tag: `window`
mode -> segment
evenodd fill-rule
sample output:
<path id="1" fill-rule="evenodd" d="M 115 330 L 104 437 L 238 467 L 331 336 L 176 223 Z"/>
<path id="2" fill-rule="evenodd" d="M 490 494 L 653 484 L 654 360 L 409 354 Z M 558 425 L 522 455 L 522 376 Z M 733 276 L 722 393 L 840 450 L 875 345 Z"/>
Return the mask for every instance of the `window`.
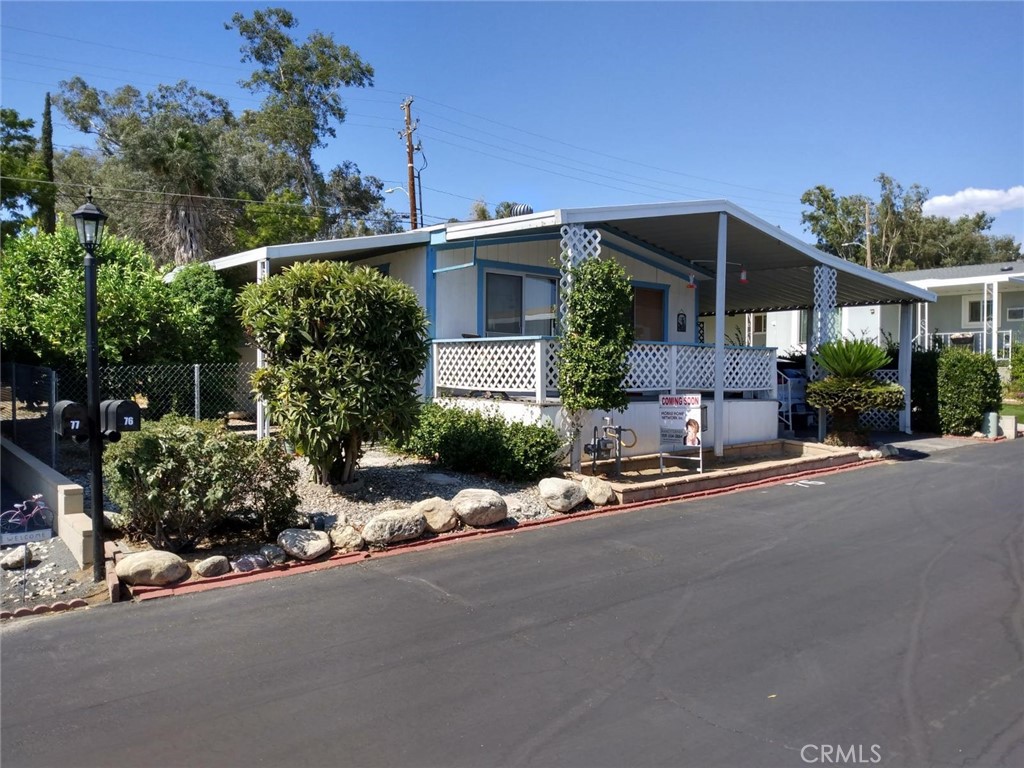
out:
<path id="1" fill-rule="evenodd" d="M 634 287 L 633 308 L 634 339 L 648 341 L 665 341 L 665 316 L 664 312 L 665 302 L 665 292 L 660 289 L 652 288 Z"/>
<path id="2" fill-rule="evenodd" d="M 980 327 L 982 324 L 982 305 L 985 304 L 986 314 L 986 321 L 991 321 L 992 317 L 992 301 L 985 302 L 980 298 L 969 297 L 965 296 L 963 300 L 962 327 Z"/>
<path id="3" fill-rule="evenodd" d="M 555 278 L 497 273 L 487 273 L 485 277 L 485 333 L 489 336 L 515 335 L 546 336 L 554 335 L 556 314 L 556 282 Z"/>
<path id="4" fill-rule="evenodd" d="M 1024 307 L 1009 307 L 1006 316 L 1007 321 L 1024 321 Z"/>

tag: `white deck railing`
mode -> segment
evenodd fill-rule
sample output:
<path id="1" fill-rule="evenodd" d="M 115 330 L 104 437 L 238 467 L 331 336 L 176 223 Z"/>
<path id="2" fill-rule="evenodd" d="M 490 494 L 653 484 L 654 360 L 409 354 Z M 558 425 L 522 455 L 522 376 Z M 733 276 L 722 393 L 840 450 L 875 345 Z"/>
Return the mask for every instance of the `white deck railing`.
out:
<path id="1" fill-rule="evenodd" d="M 986 349 L 990 344 L 992 334 L 979 331 L 974 332 L 968 331 L 948 333 L 935 333 L 931 338 L 938 339 L 943 346 L 955 346 L 962 345 L 978 353 L 987 351 L 991 355 L 991 349 Z M 997 342 L 998 346 L 994 357 L 998 360 L 1009 360 L 1011 347 L 1013 340 L 1013 330 L 1002 330 L 997 332 Z"/>
<path id="2" fill-rule="evenodd" d="M 557 365 L 559 341 L 549 337 L 494 338 L 439 340 L 433 342 L 434 397 L 442 393 L 493 395 L 497 393 L 542 402 L 558 402 Z M 710 392 L 714 390 L 715 346 L 654 342 L 637 342 L 629 354 L 630 369 L 623 386 L 630 393 L 697 391 Z M 724 391 L 750 393 L 756 397 L 776 398 L 776 357 L 774 348 L 748 347 L 726 347 L 724 366 Z"/>

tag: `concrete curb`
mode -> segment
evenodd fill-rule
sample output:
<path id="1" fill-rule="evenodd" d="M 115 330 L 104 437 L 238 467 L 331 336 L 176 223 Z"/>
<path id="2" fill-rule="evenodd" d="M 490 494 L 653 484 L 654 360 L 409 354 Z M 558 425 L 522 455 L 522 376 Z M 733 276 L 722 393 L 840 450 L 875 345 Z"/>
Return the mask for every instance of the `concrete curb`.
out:
<path id="1" fill-rule="evenodd" d="M 127 586 L 123 589 L 136 601 L 199 593 L 240 584 L 270 580 L 298 573 L 308 573 L 401 554 L 408 552 L 436 548 L 475 538 L 512 535 L 526 529 L 567 524 L 598 515 L 618 515 L 651 506 L 740 492 L 754 488 L 778 485 L 798 479 L 826 474 L 833 474 L 892 463 L 892 460 L 876 459 L 838 466 L 820 467 L 724 487 L 704 489 L 674 496 L 651 499 L 626 504 L 602 507 L 556 517 L 525 521 L 512 526 L 472 529 L 438 537 L 402 543 L 378 552 L 335 553 L 325 558 L 307 562 L 291 562 L 245 573 L 235 573 L 167 586 Z"/>
<path id="2" fill-rule="evenodd" d="M 14 611 L 4 611 L 0 612 L 0 620 L 29 616 L 46 615 L 44 614 L 64 612 L 77 608 L 88 607 L 89 604 L 84 600 L 80 599 L 76 599 L 69 601 L 60 601 L 47 605 L 40 605 L 30 608 L 26 607 L 20 608 Z"/>

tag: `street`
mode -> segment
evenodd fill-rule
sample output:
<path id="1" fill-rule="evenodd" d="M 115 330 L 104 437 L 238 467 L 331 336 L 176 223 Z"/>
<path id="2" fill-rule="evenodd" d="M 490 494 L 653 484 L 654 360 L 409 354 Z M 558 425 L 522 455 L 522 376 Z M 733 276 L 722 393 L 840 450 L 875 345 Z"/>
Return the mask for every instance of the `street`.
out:
<path id="1" fill-rule="evenodd" d="M 358 565 L 174 598 L 9 623 L 2 631 L 2 763 L 5 768 L 76 766 L 614 766 L 794 766 L 833 764 L 1024 766 L 1024 439 L 947 450 L 922 459 L 815 477 L 815 482 L 772 486 L 702 500 L 659 505 L 363 562 Z"/>

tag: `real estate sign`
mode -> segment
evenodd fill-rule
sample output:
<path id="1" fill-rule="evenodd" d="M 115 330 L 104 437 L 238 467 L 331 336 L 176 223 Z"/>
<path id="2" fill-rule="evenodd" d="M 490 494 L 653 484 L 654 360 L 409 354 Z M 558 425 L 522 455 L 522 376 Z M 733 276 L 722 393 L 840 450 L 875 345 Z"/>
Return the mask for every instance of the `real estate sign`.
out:
<path id="1" fill-rule="evenodd" d="M 701 446 L 701 435 L 703 430 L 701 394 L 660 395 L 660 442 L 663 447 L 681 448 Z"/>

